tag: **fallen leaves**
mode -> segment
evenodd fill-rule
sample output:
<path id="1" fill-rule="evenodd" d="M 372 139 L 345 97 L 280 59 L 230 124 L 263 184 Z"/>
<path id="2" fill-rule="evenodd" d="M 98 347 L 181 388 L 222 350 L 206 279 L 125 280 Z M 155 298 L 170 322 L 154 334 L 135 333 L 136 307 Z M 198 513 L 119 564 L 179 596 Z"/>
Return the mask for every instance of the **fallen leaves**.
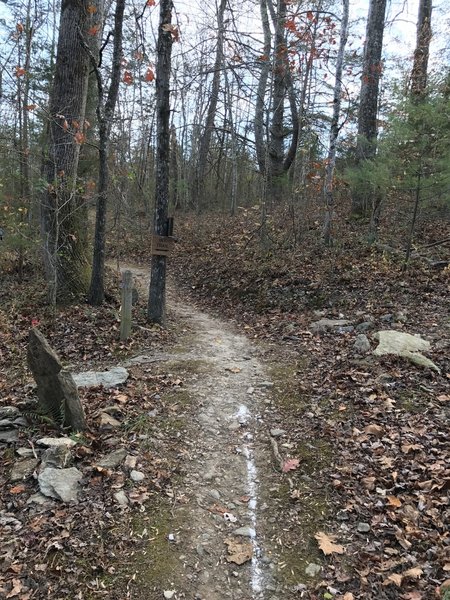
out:
<path id="1" fill-rule="evenodd" d="M 225 559 L 229 562 L 232 562 L 236 564 L 241 565 L 248 561 L 252 559 L 253 553 L 253 547 L 251 542 L 245 541 L 238 541 L 234 539 L 226 539 L 224 542 L 227 547 L 228 555 Z"/>
<path id="2" fill-rule="evenodd" d="M 325 555 L 335 554 L 333 553 L 342 554 L 345 552 L 345 548 L 341 545 L 335 543 L 335 536 L 327 534 L 323 532 L 317 532 L 314 536 L 318 543 L 319 547 Z"/>
<path id="3" fill-rule="evenodd" d="M 300 463 L 299 459 L 294 458 L 290 458 L 283 462 L 282 467 L 282 472 L 285 473 L 297 469 Z"/>

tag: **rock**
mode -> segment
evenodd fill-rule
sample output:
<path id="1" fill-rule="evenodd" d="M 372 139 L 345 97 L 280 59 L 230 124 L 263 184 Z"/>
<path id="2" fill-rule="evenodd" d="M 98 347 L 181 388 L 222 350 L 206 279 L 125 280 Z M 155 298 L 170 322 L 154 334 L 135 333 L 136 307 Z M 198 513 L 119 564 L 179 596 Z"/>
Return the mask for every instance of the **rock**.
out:
<path id="1" fill-rule="evenodd" d="M 62 369 L 62 365 L 55 351 L 51 348 L 46 339 L 38 329 L 32 328 L 29 335 L 28 354 L 28 363 L 37 385 L 37 394 L 39 401 L 45 412 L 58 422 L 76 431 L 84 430 L 86 426 L 84 413 L 72 375 Z"/>
<path id="2" fill-rule="evenodd" d="M 350 321 L 343 319 L 332 320 L 332 319 L 323 318 L 318 321 L 314 322 L 310 325 L 310 330 L 314 333 L 324 333 L 328 331 L 331 331 L 337 328 L 340 328 L 351 325 Z"/>
<path id="3" fill-rule="evenodd" d="M 364 332 L 374 327 L 374 325 L 372 322 L 366 321 L 365 322 L 359 323 L 356 327 L 356 331 L 360 332 Z"/>
<path id="4" fill-rule="evenodd" d="M 254 529 L 250 527 L 242 527 L 233 531 L 234 535 L 246 537 L 253 538 L 257 535 Z"/>
<path id="5" fill-rule="evenodd" d="M 350 333 L 352 333 L 355 329 L 356 328 L 352 325 L 348 325 L 350 326 L 345 326 L 339 327 L 337 328 L 337 332 L 341 334 Z"/>
<path id="6" fill-rule="evenodd" d="M 357 526 L 357 531 L 361 533 L 365 533 L 369 532 L 371 528 L 369 524 L 368 523 L 360 522 Z"/>
<path id="7" fill-rule="evenodd" d="M 306 566 L 305 570 L 305 574 L 310 577 L 315 577 L 321 572 L 322 568 L 322 566 L 314 563 L 310 563 Z"/>
<path id="8" fill-rule="evenodd" d="M 392 330 L 384 330 L 376 333 L 374 337 L 379 341 L 379 345 L 373 352 L 374 355 L 379 356 L 390 354 L 406 358 L 415 364 L 437 371 L 439 373 L 441 372 L 440 368 L 429 359 L 421 354 L 422 351 L 429 351 L 431 346 L 429 342 L 423 339 L 419 336 Z"/>
<path id="9" fill-rule="evenodd" d="M 0 419 L 13 419 L 20 415 L 20 413 L 19 409 L 13 406 L 2 406 L 4 407 L 0 407 Z"/>
<path id="10" fill-rule="evenodd" d="M 54 438 L 48 437 L 37 440 L 37 444 L 50 448 L 61 447 L 69 448 L 75 446 L 76 442 L 70 438 L 66 437 Z"/>
<path id="11" fill-rule="evenodd" d="M 126 506 L 129 504 L 129 500 L 124 491 L 115 492 L 114 497 L 117 503 L 122 506 Z"/>
<path id="12" fill-rule="evenodd" d="M 390 314 L 386 314 L 380 317 L 380 321 L 387 322 L 388 322 L 392 321 L 394 317 L 393 314 L 392 314 L 388 313 Z"/>
<path id="13" fill-rule="evenodd" d="M 29 458 L 16 462 L 13 466 L 11 470 L 10 477 L 11 482 L 22 481 L 29 478 L 34 472 L 39 462 L 38 459 L 32 458 Z"/>
<path id="14" fill-rule="evenodd" d="M 41 469 L 42 470 L 48 467 L 63 469 L 68 467 L 72 460 L 72 455 L 70 450 L 68 446 L 56 446 L 47 448 L 44 452 L 42 456 Z"/>
<path id="15" fill-rule="evenodd" d="M 108 468 L 115 468 L 124 460 L 127 455 L 127 450 L 123 449 L 119 449 L 107 455 L 97 463 L 99 467 Z"/>
<path id="16" fill-rule="evenodd" d="M 21 447 L 16 449 L 16 454 L 17 454 L 21 457 L 25 458 L 25 457 L 29 458 L 34 456 L 34 453 L 32 449 L 31 448 Z"/>
<path id="17" fill-rule="evenodd" d="M 79 483 L 82 478 L 82 473 L 74 467 L 66 469 L 57 469 L 49 467 L 43 470 L 38 476 L 38 480 L 40 491 L 43 495 L 58 499 L 64 502 L 76 502 L 79 489 Z"/>
<path id="18" fill-rule="evenodd" d="M 269 381 L 263 381 L 259 383 L 258 386 L 262 388 L 273 388 L 274 386 L 273 382 Z"/>
<path id="19" fill-rule="evenodd" d="M 343 510 L 339 510 L 336 514 L 336 519 L 340 520 L 341 521 L 345 521 L 349 520 L 349 515 L 347 511 Z"/>
<path id="20" fill-rule="evenodd" d="M 14 418 L 13 425 L 16 427 L 26 427 L 28 424 L 27 420 L 23 417 L 19 417 L 15 419 Z"/>
<path id="21" fill-rule="evenodd" d="M 110 415 L 104 412 L 103 411 L 100 415 L 100 426 L 103 427 L 109 427 L 116 428 L 121 426 L 121 425 L 120 421 L 119 421 Z"/>
<path id="22" fill-rule="evenodd" d="M 33 503 L 41 505 L 49 505 L 52 500 L 46 496 L 45 496 L 39 492 L 37 492 L 29 497 L 27 501 L 27 504 L 31 504 Z"/>
<path id="23" fill-rule="evenodd" d="M 208 493 L 209 496 L 217 500 L 219 500 L 221 496 L 219 491 L 215 489 L 211 489 Z"/>
<path id="24" fill-rule="evenodd" d="M 356 352 L 360 354 L 365 354 L 369 352 L 371 348 L 371 346 L 369 340 L 365 334 L 360 334 L 356 336 L 356 338 L 353 347 L 355 351 Z"/>
<path id="25" fill-rule="evenodd" d="M 7 443 L 13 443 L 17 442 L 19 438 L 17 430 L 13 429 L 9 430 L 0 431 L 0 442 Z"/>
<path id="26" fill-rule="evenodd" d="M 136 470 L 132 470 L 130 474 L 130 478 L 135 482 L 140 482 L 144 480 L 145 478 L 145 474 L 141 472 Z"/>
<path id="27" fill-rule="evenodd" d="M 12 429 L 15 428 L 14 423 L 14 421 L 7 419 L 1 419 L 0 422 L 0 430 L 8 429 Z"/>
<path id="28" fill-rule="evenodd" d="M 275 438 L 283 436 L 286 433 L 285 430 L 281 429 L 271 429 L 270 431 L 270 435 Z"/>
<path id="29" fill-rule="evenodd" d="M 114 387 L 123 383 L 128 379 L 129 375 L 128 371 L 123 367 L 114 367 L 107 371 L 100 372 L 92 371 L 83 372 L 72 375 L 77 387 L 90 387 L 102 385 L 105 388 Z"/>
<path id="30" fill-rule="evenodd" d="M 137 463 L 137 457 L 132 455 L 127 455 L 125 459 L 125 461 L 124 466 L 129 469 L 131 470 L 135 468 Z"/>
<path id="31" fill-rule="evenodd" d="M 175 594 L 175 590 L 167 590 L 163 592 L 163 595 L 166 600 L 169 600 L 173 598 Z M 209 577 L 209 574 L 208 575 Z"/>

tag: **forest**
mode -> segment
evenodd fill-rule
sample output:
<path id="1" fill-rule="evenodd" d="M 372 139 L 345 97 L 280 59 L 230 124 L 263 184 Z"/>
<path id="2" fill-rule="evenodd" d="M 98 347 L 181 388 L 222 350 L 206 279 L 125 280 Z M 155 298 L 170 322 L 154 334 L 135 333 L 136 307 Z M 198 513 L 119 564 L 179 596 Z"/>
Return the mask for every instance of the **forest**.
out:
<path id="1" fill-rule="evenodd" d="M 222 0 L 206 3 L 171 0 L 1 0 L 0 5 L 0 289 L 0 598 L 18 598 L 253 600 L 450 599 L 449 468 L 448 438 L 450 357 L 450 12 L 444 1 Z"/>

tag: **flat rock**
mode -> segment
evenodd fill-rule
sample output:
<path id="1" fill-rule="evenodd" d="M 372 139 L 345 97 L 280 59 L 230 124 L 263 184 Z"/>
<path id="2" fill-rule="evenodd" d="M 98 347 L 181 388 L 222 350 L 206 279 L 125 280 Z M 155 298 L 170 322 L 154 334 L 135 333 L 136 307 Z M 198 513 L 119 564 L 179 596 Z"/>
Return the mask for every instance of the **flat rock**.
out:
<path id="1" fill-rule="evenodd" d="M 121 425 L 120 421 L 119 421 L 112 416 L 107 413 L 103 412 L 100 415 L 100 426 L 116 428 L 121 426 Z"/>
<path id="2" fill-rule="evenodd" d="M 50 447 L 45 450 L 42 456 L 41 469 L 42 470 L 48 467 L 59 468 L 59 469 L 66 468 L 69 466 L 72 460 L 72 455 L 69 446 L 56 446 L 54 447 Z"/>
<path id="3" fill-rule="evenodd" d="M 114 493 L 114 497 L 117 503 L 122 506 L 126 506 L 129 504 L 129 500 L 127 496 L 124 491 L 121 490 L 121 491 Z"/>
<path id="4" fill-rule="evenodd" d="M 286 433 L 285 430 L 281 429 L 271 429 L 270 431 L 270 435 L 275 438 L 283 436 Z"/>
<path id="5" fill-rule="evenodd" d="M 13 419 L 20 415 L 20 412 L 18 408 L 14 406 L 4 406 L 0 407 L 0 419 L 7 419 L 11 418 Z"/>
<path id="6" fill-rule="evenodd" d="M 66 437 L 54 438 L 48 437 L 39 439 L 36 443 L 39 445 L 50 448 L 51 447 L 64 447 L 69 448 L 75 446 L 76 442 L 70 438 Z"/>
<path id="7" fill-rule="evenodd" d="M 137 483 L 143 481 L 145 478 L 145 474 L 141 472 L 136 470 L 132 470 L 130 474 L 130 478 L 135 482 Z"/>
<path id="8" fill-rule="evenodd" d="M 423 339 L 418 335 L 412 335 L 407 333 L 391 330 L 383 330 L 375 333 L 374 338 L 378 340 L 379 344 L 373 352 L 374 355 L 379 356 L 388 354 L 399 356 L 406 358 L 415 364 L 437 371 L 439 373 L 441 372 L 439 367 L 421 353 L 423 351 L 425 352 L 430 350 L 431 346 L 429 342 Z"/>
<path id="9" fill-rule="evenodd" d="M 37 492 L 29 497 L 27 501 L 27 504 L 34 504 L 42 505 L 47 505 L 52 501 L 49 497 L 45 496 L 39 492 Z"/>
<path id="10" fill-rule="evenodd" d="M 112 452 L 104 457 L 97 463 L 99 467 L 108 468 L 114 468 L 118 466 L 126 457 L 128 453 L 126 449 L 119 449 Z"/>
<path id="11" fill-rule="evenodd" d="M 322 570 L 322 566 L 314 563 L 310 563 L 306 566 L 305 570 L 305 574 L 310 577 L 314 577 L 318 575 L 321 571 Z"/>
<path id="12" fill-rule="evenodd" d="M 79 489 L 79 483 L 82 478 L 82 473 L 74 467 L 66 469 L 57 469 L 48 467 L 41 472 L 38 477 L 39 488 L 41 493 L 46 496 L 58 499 L 64 502 L 68 502 L 77 501 L 77 496 Z"/>
<path id="13" fill-rule="evenodd" d="M 0 419 L 0 430 L 8 429 L 12 429 L 15 428 L 15 425 L 13 420 L 7 419 Z"/>
<path id="14" fill-rule="evenodd" d="M 310 330 L 315 333 L 322 333 L 347 326 L 351 326 L 351 321 L 344 319 L 336 319 L 336 320 L 324 318 L 314 322 L 310 326 Z"/>
<path id="15" fill-rule="evenodd" d="M 16 449 L 16 454 L 20 456 L 21 457 L 26 458 L 33 457 L 34 455 L 34 453 L 32 449 L 31 448 L 21 447 Z"/>
<path id="16" fill-rule="evenodd" d="M 16 462 L 13 466 L 11 470 L 10 477 L 11 482 L 23 481 L 31 476 L 35 470 L 39 462 L 38 459 L 32 458 L 26 458 L 26 459 Z"/>
<path id="17" fill-rule="evenodd" d="M 250 527 L 242 527 L 233 531 L 233 534 L 239 536 L 253 538 L 257 535 L 254 529 Z"/>
<path id="18" fill-rule="evenodd" d="M 0 431 L 0 442 L 7 443 L 14 443 L 18 441 L 18 434 L 17 430 L 13 429 L 9 429 L 11 430 L 4 430 Z"/>
<path id="19" fill-rule="evenodd" d="M 73 374 L 73 378 L 78 388 L 79 387 L 88 387 L 99 386 L 101 385 L 106 388 L 114 387 L 123 383 L 128 379 L 129 375 L 128 371 L 123 367 L 114 367 L 107 371 L 90 371 Z"/>

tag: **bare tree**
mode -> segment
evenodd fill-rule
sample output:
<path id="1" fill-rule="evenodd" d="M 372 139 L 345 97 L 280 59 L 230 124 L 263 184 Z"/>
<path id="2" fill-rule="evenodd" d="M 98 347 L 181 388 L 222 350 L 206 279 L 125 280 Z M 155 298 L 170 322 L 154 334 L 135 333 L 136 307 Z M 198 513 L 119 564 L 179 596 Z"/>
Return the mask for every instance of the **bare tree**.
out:
<path id="1" fill-rule="evenodd" d="M 377 122 L 379 87 L 379 83 L 382 71 L 381 57 L 382 53 L 386 6 L 386 0 L 370 0 L 364 49 L 358 118 L 358 136 L 356 150 L 356 160 L 358 165 L 363 166 L 365 161 L 374 157 L 376 153 L 376 146 L 378 130 Z M 367 213 L 371 203 L 366 190 L 356 189 L 352 195 L 352 214 L 363 216 Z M 372 198 L 374 205 L 371 210 L 374 215 L 379 209 L 379 198 Z"/>
<path id="2" fill-rule="evenodd" d="M 157 50 L 156 89 L 157 135 L 156 168 L 156 182 L 154 228 L 155 234 L 160 236 L 167 235 L 167 226 L 169 191 L 170 135 L 170 89 L 171 55 L 173 40 L 177 33 L 176 27 L 171 23 L 173 4 L 172 0 L 161 0 Z M 165 320 L 166 260 L 166 256 L 159 256 L 152 256 L 150 285 L 148 302 L 147 317 L 150 322 L 163 324 Z"/>
<path id="3" fill-rule="evenodd" d="M 420 0 L 417 27 L 417 35 L 416 48 L 414 54 L 414 62 L 411 77 L 411 88 L 413 100 L 417 101 L 423 98 L 427 84 L 427 74 L 429 54 L 429 48 L 432 35 L 431 25 L 432 5 L 432 0 Z"/>
<path id="4" fill-rule="evenodd" d="M 87 255 L 85 206 L 77 188 L 77 176 L 80 148 L 85 136 L 85 125 L 84 120 L 86 103 L 89 59 L 83 45 L 83 39 L 95 38 L 96 30 L 92 22 L 91 0 L 62 0 L 61 13 L 54 81 L 50 96 L 50 123 L 48 156 L 45 165 L 45 173 L 48 184 L 46 193 L 41 204 L 41 227 L 46 275 L 49 286 L 49 300 L 53 305 L 58 301 L 70 301 L 79 294 L 87 291 L 89 279 L 89 263 Z"/>

